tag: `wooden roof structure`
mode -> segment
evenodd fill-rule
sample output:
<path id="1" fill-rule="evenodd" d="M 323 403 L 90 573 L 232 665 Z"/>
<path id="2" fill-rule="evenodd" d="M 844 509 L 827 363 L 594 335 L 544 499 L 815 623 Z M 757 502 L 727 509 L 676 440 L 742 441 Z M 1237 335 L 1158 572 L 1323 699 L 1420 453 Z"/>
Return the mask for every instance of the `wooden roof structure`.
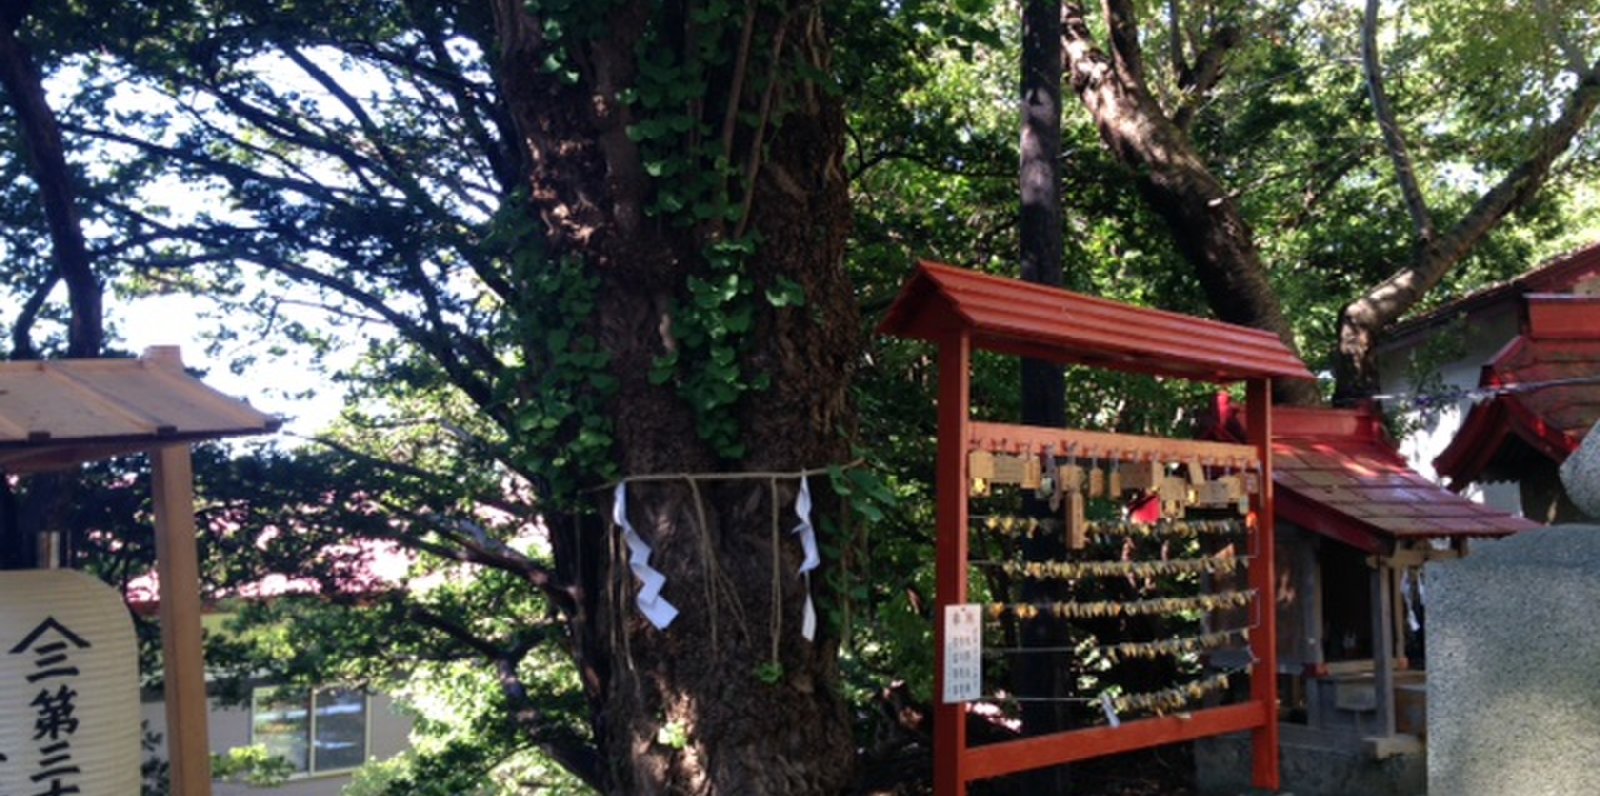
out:
<path id="1" fill-rule="evenodd" d="M 1369 408 L 1339 409 L 1274 406 L 1272 410 L 1274 462 L 1273 481 L 1278 488 L 1276 508 L 1279 518 L 1367 553 L 1387 554 L 1395 550 L 1398 542 L 1417 539 L 1496 538 L 1542 527 L 1537 523 L 1479 504 L 1441 487 L 1410 468 L 1387 433 L 1379 416 Z M 1225 418 L 1223 431 L 1213 430 L 1207 435 L 1227 439 L 1243 433 L 1240 415 L 1223 394 L 1218 397 L 1218 414 Z"/>
<path id="2" fill-rule="evenodd" d="M 1483 366 L 1479 385 L 1494 394 L 1471 408 L 1453 440 L 1433 462 L 1438 473 L 1450 478 L 1450 489 L 1459 491 L 1475 481 L 1515 478 L 1526 469 L 1531 457 L 1542 457 L 1560 465 L 1578 446 L 1591 427 L 1600 419 L 1600 296 L 1530 294 L 1522 297 L 1522 332 Z"/>
<path id="3" fill-rule="evenodd" d="M 280 420 L 214 390 L 185 373 L 174 349 L 155 349 L 138 359 L 93 359 L 14 361 L 0 362 L 0 472 L 29 473 L 65 468 L 110 456 L 147 450 L 155 446 L 239 435 L 268 433 L 278 429 Z"/>
<path id="4" fill-rule="evenodd" d="M 190 444 L 199 440 L 276 431 L 281 421 L 215 391 L 185 373 L 177 347 L 151 347 L 142 358 L 0 362 L 0 473 L 30 473 L 63 469 L 110 456 L 146 452 L 151 456 L 157 563 L 161 595 L 159 611 L 164 663 L 164 692 L 171 791 L 175 796 L 210 796 L 211 784 L 195 519 Z"/>
<path id="5" fill-rule="evenodd" d="M 1270 332 L 1158 310 L 1138 307 L 923 260 L 879 327 L 878 334 L 936 341 L 961 328 L 969 329 L 974 348 L 1056 362 L 1222 383 L 1258 378 L 1314 378 L 1297 356 Z"/>

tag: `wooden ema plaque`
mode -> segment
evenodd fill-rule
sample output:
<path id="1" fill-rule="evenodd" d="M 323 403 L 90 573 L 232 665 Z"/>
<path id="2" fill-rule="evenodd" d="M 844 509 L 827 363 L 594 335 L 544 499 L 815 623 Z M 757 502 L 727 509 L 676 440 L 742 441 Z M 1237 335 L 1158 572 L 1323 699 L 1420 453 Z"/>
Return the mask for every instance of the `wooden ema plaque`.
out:
<path id="1" fill-rule="evenodd" d="M 935 796 L 964 796 L 971 782 L 1059 764 L 1228 733 L 1249 731 L 1252 743 L 1252 785 L 1272 791 L 1279 787 L 1274 585 L 1270 397 L 1273 378 L 1313 378 L 1300 361 L 1269 332 L 1136 307 L 924 261 L 890 309 L 879 333 L 929 341 L 938 346 L 937 568 L 936 614 L 969 602 L 969 494 L 975 485 L 968 454 L 977 449 L 994 455 L 995 475 L 1032 480 L 1034 473 L 1018 473 L 999 461 L 1002 454 L 1034 459 L 1045 455 L 1091 457 L 1113 468 L 1104 486 L 1117 494 L 1136 488 L 1159 490 L 1166 474 L 1158 463 L 1201 461 L 1248 469 L 1244 498 L 1258 520 L 1248 529 L 1255 558 L 1248 570 L 1248 584 L 1262 610 L 1248 637 L 1254 664 L 1246 702 L 972 747 L 967 744 L 966 701 L 941 702 L 934 713 Z M 1143 437 L 975 421 L 970 414 L 971 358 L 977 349 L 1050 361 L 1216 383 L 1246 383 L 1248 445 Z M 935 694 L 944 694 L 952 673 L 945 671 L 946 623 L 935 622 Z M 977 455 L 972 462 L 987 469 L 990 460 Z M 1224 493 L 1207 490 L 1213 500 Z"/>

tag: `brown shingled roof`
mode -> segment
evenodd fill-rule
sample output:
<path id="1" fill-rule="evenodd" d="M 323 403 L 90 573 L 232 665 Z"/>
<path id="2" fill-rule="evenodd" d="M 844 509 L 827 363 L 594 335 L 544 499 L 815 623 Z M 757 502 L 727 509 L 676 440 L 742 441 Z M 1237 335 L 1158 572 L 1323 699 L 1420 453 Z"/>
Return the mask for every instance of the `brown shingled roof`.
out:
<path id="1" fill-rule="evenodd" d="M 1277 487 L 1277 518 L 1372 553 L 1389 552 L 1399 540 L 1468 537 L 1499 537 L 1540 527 L 1536 522 L 1510 516 L 1439 487 L 1407 466 L 1383 428 L 1381 419 L 1368 409 L 1344 410 L 1316 408 L 1273 407 L 1274 482 Z M 1236 436 L 1240 416 L 1219 396 L 1226 432 L 1214 436 Z"/>

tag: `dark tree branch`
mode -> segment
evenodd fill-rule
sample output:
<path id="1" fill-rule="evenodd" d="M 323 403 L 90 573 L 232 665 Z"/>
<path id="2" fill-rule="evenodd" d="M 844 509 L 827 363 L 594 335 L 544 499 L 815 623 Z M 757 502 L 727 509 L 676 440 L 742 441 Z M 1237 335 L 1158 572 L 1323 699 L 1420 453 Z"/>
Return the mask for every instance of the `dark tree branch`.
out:
<path id="1" fill-rule="evenodd" d="M 1557 120 L 1532 134 L 1528 155 L 1476 201 L 1466 215 L 1448 230 L 1418 249 L 1410 262 L 1367 293 L 1345 307 L 1340 316 L 1340 334 L 1335 371 L 1337 379 L 1336 403 L 1352 403 L 1377 391 L 1375 342 L 1378 334 L 1412 308 L 1508 214 L 1529 204 L 1547 180 L 1555 160 L 1564 153 L 1600 106 L 1600 59 L 1581 75 Z"/>
<path id="2" fill-rule="evenodd" d="M 1213 310 L 1224 321 L 1270 330 L 1292 350 L 1296 349 L 1293 333 L 1239 208 L 1196 152 L 1186 135 L 1164 114 L 1143 83 L 1130 79 L 1096 47 L 1082 2 L 1067 2 L 1062 5 L 1065 72 L 1112 155 L 1135 172 L 1138 186 L 1154 211 L 1166 221 L 1178 246 L 1192 266 Z M 1313 383 L 1284 379 L 1274 384 L 1277 400 L 1301 404 L 1314 404 L 1321 400 Z"/>
<path id="3" fill-rule="evenodd" d="M 513 718 L 521 729 L 553 760 L 597 792 L 604 792 L 604 784 L 601 755 L 594 746 L 564 732 L 553 732 L 543 720 L 543 715 L 527 692 L 514 661 L 502 659 L 496 662 L 501 687 L 513 706 Z"/>
<path id="4" fill-rule="evenodd" d="M 336 249 L 309 238 L 298 228 L 285 224 L 274 224 L 268 227 L 242 228 L 219 224 L 203 230 L 171 228 L 171 239 L 189 240 L 210 248 L 218 256 L 253 263 L 301 283 L 319 287 L 350 301 L 389 323 L 405 338 L 428 353 L 449 375 L 453 384 L 486 413 L 508 428 L 511 420 L 502 404 L 495 400 L 489 380 L 501 367 L 496 359 L 483 357 L 482 341 L 474 338 L 469 342 L 451 326 L 429 326 L 396 310 L 380 297 L 335 274 L 326 273 L 278 255 L 274 250 L 289 243 L 302 250 L 326 253 L 338 261 L 359 262 L 366 256 L 361 253 Z M 257 236 L 266 236 L 275 242 L 271 249 L 252 243 Z M 470 358 L 482 369 L 477 371 L 467 363 Z M 431 285 L 421 285 L 418 290 L 434 289 Z"/>
<path id="5" fill-rule="evenodd" d="M 218 85 L 207 83 L 199 86 L 232 113 L 266 134 L 283 143 L 328 156 L 344 165 L 352 177 L 361 183 L 362 190 L 371 195 L 381 195 L 381 192 L 368 175 L 383 173 L 379 164 L 347 147 L 335 144 L 326 132 L 308 129 L 303 125 L 307 119 L 288 108 L 265 109 L 258 107 Z"/>
<path id="6" fill-rule="evenodd" d="M 31 2 L 5 2 L 0 20 L 6 23 L 0 30 L 0 85 L 4 86 L 20 128 L 20 135 L 46 216 L 56 269 L 67 288 L 71 315 L 68 328 L 68 357 L 97 357 L 100 352 L 103 337 L 102 288 L 93 268 L 82 229 L 74 192 L 72 173 L 66 162 L 60 128 L 46 98 L 41 76 L 27 47 L 17 38 L 17 28 L 28 14 Z"/>
<path id="7" fill-rule="evenodd" d="M 51 271 L 40 286 L 30 293 L 20 309 L 11 329 L 12 343 L 12 359 L 27 360 L 38 358 L 38 351 L 33 345 L 31 337 L 32 327 L 36 322 L 49 294 L 60 280 L 59 272 Z"/>
<path id="8" fill-rule="evenodd" d="M 1181 18 L 1180 0 L 1168 0 L 1167 11 L 1167 31 L 1169 59 L 1174 76 L 1178 77 L 1181 86 L 1181 76 L 1188 72 L 1190 68 L 1185 57 L 1184 39 Z"/>
<path id="9" fill-rule="evenodd" d="M 1241 32 L 1237 27 L 1224 25 L 1214 30 L 1206 47 L 1198 54 L 1192 67 L 1186 65 L 1180 69 L 1178 84 L 1182 93 L 1179 106 L 1173 116 L 1173 123 L 1181 130 L 1187 131 L 1192 124 L 1205 96 L 1214 88 L 1224 72 L 1226 57 L 1241 41 Z"/>
<path id="10" fill-rule="evenodd" d="M 1125 84 L 1146 85 L 1142 49 L 1140 44 L 1136 10 L 1130 0 L 1102 0 L 1105 18 L 1108 26 L 1114 67 Z"/>
<path id="11" fill-rule="evenodd" d="M 463 71 L 450 52 L 435 13 L 436 5 L 415 0 L 408 5 L 423 34 L 425 45 L 439 68 L 427 71 L 415 70 L 412 63 L 402 65 L 407 73 L 424 74 L 437 81 L 450 95 L 470 138 L 484 156 L 502 192 L 509 190 L 518 184 L 517 159 L 506 145 L 504 137 L 493 135 L 480 117 L 484 113 L 494 114 L 494 102 L 483 97 L 483 89 L 462 77 Z"/>
<path id="12" fill-rule="evenodd" d="M 1316 169 L 1302 192 L 1302 198 L 1299 209 L 1283 224 L 1284 229 L 1292 230 L 1302 227 L 1327 194 L 1331 190 L 1361 163 L 1364 153 L 1359 147 L 1336 159 L 1331 163 Z"/>
<path id="13" fill-rule="evenodd" d="M 435 630 L 476 652 L 494 665 L 502 692 L 511 703 L 513 723 L 549 756 L 592 788 L 602 791 L 600 756 L 593 746 L 548 725 L 543 714 L 528 693 L 518 672 L 518 666 L 533 645 L 524 640 L 508 650 L 476 635 L 458 623 L 418 605 L 407 603 L 406 610 L 418 623 Z"/>
<path id="14" fill-rule="evenodd" d="M 735 59 L 732 74 L 732 80 L 722 122 L 720 139 L 724 161 L 731 163 L 735 161 L 734 139 L 737 128 L 738 113 L 742 101 L 744 84 L 746 79 L 755 30 L 757 3 L 752 0 L 746 0 L 745 13 L 742 25 L 739 46 Z"/>
<path id="15" fill-rule="evenodd" d="M 281 50 L 285 56 L 332 96 L 356 121 L 369 146 L 375 151 L 382 169 L 377 172 L 385 182 L 399 190 L 409 203 L 425 211 L 427 215 L 437 219 L 451 220 L 449 215 L 438 206 L 431 194 L 418 183 L 413 176 L 414 168 L 386 144 L 384 131 L 373 119 L 363 104 L 345 89 L 341 83 L 294 47 L 286 47 Z M 338 148 L 353 150 L 349 145 Z"/>
<path id="16" fill-rule="evenodd" d="M 274 175 L 234 163 L 163 145 L 108 129 L 91 128 L 67 122 L 62 128 L 92 138 L 132 146 L 149 153 L 201 168 L 224 178 L 236 185 L 255 183 L 282 191 L 296 193 L 328 206 L 350 208 L 349 200 L 358 197 L 380 199 L 374 195 L 357 193 L 319 182 Z"/>
<path id="17" fill-rule="evenodd" d="M 1362 26 L 1362 49 L 1364 73 L 1375 116 L 1395 170 L 1397 180 L 1412 220 L 1419 248 L 1427 246 L 1436 236 L 1434 223 L 1417 180 L 1412 159 L 1386 94 L 1377 45 L 1377 33 L 1379 5 L 1378 0 L 1368 0 Z"/>
<path id="18" fill-rule="evenodd" d="M 402 534 L 391 537 L 405 544 L 426 550 L 445 559 L 490 566 L 516 575 L 548 597 L 557 607 L 570 616 L 576 611 L 578 595 L 575 587 L 561 582 L 548 568 L 487 535 L 483 530 L 463 521 L 451 521 L 432 514 L 409 510 L 390 501 L 380 501 L 391 513 L 408 518 L 427 527 L 461 549 L 456 550 L 430 543 L 412 534 Z"/>
<path id="19" fill-rule="evenodd" d="M 497 661 L 510 656 L 510 651 L 489 640 L 476 635 L 460 624 L 420 605 L 408 601 L 405 605 L 406 610 L 418 623 L 442 633 L 454 641 L 469 648 L 486 659 Z"/>

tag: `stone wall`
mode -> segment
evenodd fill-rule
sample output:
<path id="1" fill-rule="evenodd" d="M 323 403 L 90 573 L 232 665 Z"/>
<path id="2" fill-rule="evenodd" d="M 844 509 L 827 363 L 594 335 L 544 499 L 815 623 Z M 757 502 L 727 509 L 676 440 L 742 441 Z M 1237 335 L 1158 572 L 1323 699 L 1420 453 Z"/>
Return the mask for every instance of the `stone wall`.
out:
<path id="1" fill-rule="evenodd" d="M 1419 796 L 1425 792 L 1426 771 L 1422 753 L 1415 752 L 1376 759 L 1358 737 L 1346 734 L 1323 732 L 1295 724 L 1280 724 L 1280 793 L 1296 796 Z M 1235 796 L 1257 793 L 1251 786 L 1251 748 L 1248 734 L 1201 738 L 1194 745 L 1197 788 L 1201 796 Z"/>
<path id="2" fill-rule="evenodd" d="M 1428 792 L 1445 796 L 1563 796 L 1600 793 L 1600 656 L 1600 525 L 1565 525 L 1529 532 L 1499 542 L 1475 542 L 1468 558 L 1427 564 Z"/>

